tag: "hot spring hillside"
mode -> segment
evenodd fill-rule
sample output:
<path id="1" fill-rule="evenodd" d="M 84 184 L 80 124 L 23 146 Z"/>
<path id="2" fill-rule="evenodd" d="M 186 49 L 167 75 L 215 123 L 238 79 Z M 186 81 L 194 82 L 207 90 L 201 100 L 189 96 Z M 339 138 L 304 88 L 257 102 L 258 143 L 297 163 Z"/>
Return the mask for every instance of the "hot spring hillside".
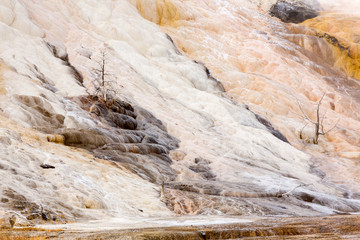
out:
<path id="1" fill-rule="evenodd" d="M 125 224 L 140 223 L 156 218 L 174 220 L 178 216 L 210 216 L 215 221 L 220 217 L 311 216 L 355 213 L 360 211 L 360 71 L 360 6 L 352 1 L 330 1 L 220 0 L 62 0 L 1 0 L 0 5 L 0 223 L 3 228 L 26 226 L 42 223 L 53 224 L 98 220 L 111 222 L 115 219 Z M 316 123 L 320 134 L 316 137 Z"/>

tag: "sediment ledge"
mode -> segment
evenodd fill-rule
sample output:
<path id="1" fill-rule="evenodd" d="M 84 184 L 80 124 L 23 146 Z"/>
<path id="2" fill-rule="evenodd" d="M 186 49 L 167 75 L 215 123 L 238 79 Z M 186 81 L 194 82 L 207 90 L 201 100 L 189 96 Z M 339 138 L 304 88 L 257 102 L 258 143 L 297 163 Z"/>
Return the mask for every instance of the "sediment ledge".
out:
<path id="1" fill-rule="evenodd" d="M 49 226 L 34 228 L 28 228 L 0 229 L 0 235 L 1 239 L 51 239 L 53 238 L 70 239 L 169 239 L 240 239 L 273 239 L 339 239 L 344 237 L 350 239 L 358 239 L 360 236 L 360 215 L 337 215 L 335 216 L 311 217 L 281 218 L 277 217 L 271 218 L 259 218 L 251 220 L 230 218 L 228 222 L 224 216 L 219 218 L 227 224 L 220 224 L 212 219 L 206 225 L 205 221 L 200 221 L 204 225 L 200 225 L 194 221 L 185 218 L 197 218 L 195 217 L 186 217 L 157 220 L 152 221 L 153 228 L 148 220 L 145 228 L 136 228 L 138 225 L 134 223 L 135 228 L 130 227 L 129 223 L 127 230 L 122 223 L 117 223 L 118 229 L 110 227 L 106 230 L 103 228 L 89 230 L 89 226 L 84 230 L 73 228 L 71 224 L 67 224 L 66 229 L 61 224 L 57 230 L 54 224 L 50 231 Z M 206 219 L 205 215 L 199 217 L 200 218 Z"/>

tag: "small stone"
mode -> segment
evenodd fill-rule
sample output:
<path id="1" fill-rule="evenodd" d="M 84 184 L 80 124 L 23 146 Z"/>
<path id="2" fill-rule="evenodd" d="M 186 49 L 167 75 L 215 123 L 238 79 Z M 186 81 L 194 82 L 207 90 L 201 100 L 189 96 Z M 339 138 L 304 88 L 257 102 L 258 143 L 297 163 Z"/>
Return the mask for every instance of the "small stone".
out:
<path id="1" fill-rule="evenodd" d="M 13 228 L 16 222 L 16 215 L 12 215 L 9 219 L 10 227 Z"/>
<path id="2" fill-rule="evenodd" d="M 42 167 L 44 169 L 55 169 L 55 167 L 51 165 L 47 164 L 41 164 L 40 167 Z"/>
<path id="3" fill-rule="evenodd" d="M 186 155 L 186 153 L 180 150 L 174 150 L 169 153 L 171 154 L 169 154 L 171 159 L 175 161 L 180 161 L 184 159 Z"/>

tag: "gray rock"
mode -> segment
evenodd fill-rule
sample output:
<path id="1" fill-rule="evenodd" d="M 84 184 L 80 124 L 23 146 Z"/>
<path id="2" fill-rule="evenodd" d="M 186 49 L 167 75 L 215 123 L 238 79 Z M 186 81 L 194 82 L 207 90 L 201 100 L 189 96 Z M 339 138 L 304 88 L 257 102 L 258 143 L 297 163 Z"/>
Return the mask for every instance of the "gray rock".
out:
<path id="1" fill-rule="evenodd" d="M 300 4 L 296 2 L 292 3 L 285 1 L 278 1 L 277 3 L 272 6 L 269 12 L 271 16 L 277 17 L 278 18 L 284 22 L 289 23 L 300 23 L 308 19 L 314 18 L 318 16 L 318 14 L 314 7 L 304 4 Z"/>

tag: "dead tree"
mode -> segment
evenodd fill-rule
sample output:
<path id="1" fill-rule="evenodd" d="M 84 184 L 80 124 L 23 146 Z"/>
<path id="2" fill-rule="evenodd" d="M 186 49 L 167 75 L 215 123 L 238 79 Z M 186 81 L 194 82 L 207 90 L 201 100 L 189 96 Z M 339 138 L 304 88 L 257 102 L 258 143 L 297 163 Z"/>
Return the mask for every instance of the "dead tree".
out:
<path id="1" fill-rule="evenodd" d="M 303 139 L 302 133 L 305 128 L 309 123 L 313 125 L 314 125 L 314 133 L 313 142 L 314 144 L 318 144 L 318 140 L 320 135 L 325 135 L 331 131 L 336 127 L 339 120 L 338 120 L 335 125 L 328 130 L 326 132 L 324 129 L 324 120 L 326 115 L 326 111 L 325 113 L 321 118 L 320 113 L 320 109 L 322 102 L 323 99 L 326 93 L 324 93 L 320 99 L 317 104 L 316 115 L 316 120 L 314 121 L 305 113 L 301 106 L 299 102 L 298 103 L 300 109 L 302 113 L 304 118 L 308 123 L 301 129 L 300 134 L 300 139 Z"/>
<path id="2" fill-rule="evenodd" d="M 95 81 L 94 79 L 93 83 L 95 90 L 94 94 L 95 96 L 99 96 L 103 99 L 105 103 L 109 103 L 108 102 L 112 95 L 116 93 L 113 87 L 111 86 L 114 82 L 108 78 L 113 75 L 109 73 L 107 69 L 108 61 L 108 57 L 109 49 L 105 47 L 105 48 L 101 49 L 99 59 L 95 60 L 98 65 L 97 67 L 93 69 L 96 74 Z"/>

